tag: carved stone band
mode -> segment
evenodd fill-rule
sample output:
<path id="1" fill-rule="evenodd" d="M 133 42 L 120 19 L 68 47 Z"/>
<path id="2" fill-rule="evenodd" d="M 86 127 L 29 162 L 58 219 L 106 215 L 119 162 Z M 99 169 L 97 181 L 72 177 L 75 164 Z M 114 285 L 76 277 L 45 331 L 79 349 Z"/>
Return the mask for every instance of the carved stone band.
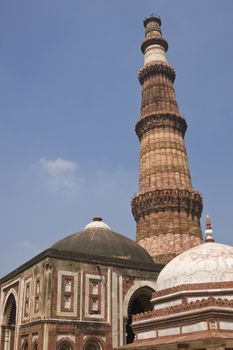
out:
<path id="1" fill-rule="evenodd" d="M 180 132 L 184 138 L 184 136 L 187 128 L 187 124 L 185 120 L 185 119 L 180 116 L 172 114 L 160 114 L 158 115 L 149 115 L 138 121 L 136 125 L 135 129 L 137 136 L 138 136 L 140 140 L 142 136 L 146 131 L 156 128 L 171 128 Z"/>
<path id="2" fill-rule="evenodd" d="M 151 213 L 155 212 L 159 212 L 168 210 L 177 211 L 184 211 L 196 217 L 200 218 L 202 211 L 203 206 L 202 202 L 202 198 L 199 192 L 193 191 L 173 189 L 166 190 L 157 190 L 148 192 L 144 194 L 140 194 L 134 197 L 131 202 L 132 212 L 137 223 L 140 218 Z"/>
<path id="3" fill-rule="evenodd" d="M 174 82 L 176 75 L 175 69 L 169 65 L 161 62 L 157 63 L 151 63 L 145 66 L 139 71 L 138 78 L 142 86 L 145 81 L 146 80 L 152 76 L 157 74 L 161 74 L 165 75 L 173 82 Z"/>
<path id="4" fill-rule="evenodd" d="M 147 47 L 151 45 L 161 45 L 164 49 L 166 52 L 168 49 L 168 44 L 166 40 L 164 38 L 155 36 L 150 38 L 145 38 L 141 46 L 141 49 L 143 53 L 144 54 Z"/>

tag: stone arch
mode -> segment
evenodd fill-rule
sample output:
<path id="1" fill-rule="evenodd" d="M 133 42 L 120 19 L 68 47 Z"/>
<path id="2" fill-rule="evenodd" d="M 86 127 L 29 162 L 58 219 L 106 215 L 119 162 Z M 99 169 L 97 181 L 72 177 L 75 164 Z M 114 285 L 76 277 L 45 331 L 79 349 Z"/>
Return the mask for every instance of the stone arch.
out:
<path id="1" fill-rule="evenodd" d="M 7 301 L 4 308 L 3 319 L 4 324 L 8 327 L 12 327 L 13 325 L 15 328 L 16 320 L 16 302 L 15 298 L 13 294 L 10 294 L 7 299 Z"/>
<path id="2" fill-rule="evenodd" d="M 36 339 L 33 343 L 33 348 L 31 349 L 35 350 L 38 350 L 38 342 Z"/>
<path id="3" fill-rule="evenodd" d="M 3 308 L 2 329 L 1 341 L 7 349 L 12 350 L 14 349 L 15 337 L 16 320 L 17 316 L 17 295 L 14 289 L 11 289 L 7 294 Z"/>
<path id="4" fill-rule="evenodd" d="M 84 350 L 104 350 L 104 346 L 102 340 L 96 337 L 91 337 L 87 339 L 84 345 Z"/>
<path id="5" fill-rule="evenodd" d="M 146 312 L 147 311 L 151 311 L 153 308 L 151 301 L 154 290 L 155 285 L 150 283 L 150 285 L 145 285 L 145 283 L 142 283 L 141 286 L 136 285 L 139 288 L 135 288 L 136 286 L 131 287 L 127 294 L 125 298 L 125 302 L 127 302 L 127 314 L 125 320 L 126 320 L 125 325 L 125 331 L 126 337 L 125 341 L 128 345 L 128 343 L 132 343 L 134 340 L 135 334 L 134 336 L 133 330 L 131 326 L 132 322 L 132 316 L 138 313 Z"/>
<path id="6" fill-rule="evenodd" d="M 22 346 L 22 350 L 28 350 L 29 346 L 28 345 L 28 341 L 29 340 L 25 339 Z"/>
<path id="7" fill-rule="evenodd" d="M 72 339 L 66 338 L 62 338 L 57 344 L 56 349 L 59 350 L 72 350 L 74 349 L 74 345 L 73 341 L 70 340 Z"/>
<path id="8" fill-rule="evenodd" d="M 18 296 L 16 290 L 13 288 L 11 288 L 6 295 L 4 304 L 3 305 L 3 323 L 5 323 L 5 319 L 4 319 L 6 307 L 9 300 L 9 297 L 12 295 L 13 296 L 15 300 L 16 308 L 17 310 L 18 304 Z"/>
<path id="9" fill-rule="evenodd" d="M 123 302 L 123 317 L 128 317 L 128 308 L 129 302 L 132 296 L 136 291 L 137 290 L 142 287 L 148 287 L 155 291 L 155 283 L 150 281 L 135 281 L 133 286 L 127 292 Z"/>

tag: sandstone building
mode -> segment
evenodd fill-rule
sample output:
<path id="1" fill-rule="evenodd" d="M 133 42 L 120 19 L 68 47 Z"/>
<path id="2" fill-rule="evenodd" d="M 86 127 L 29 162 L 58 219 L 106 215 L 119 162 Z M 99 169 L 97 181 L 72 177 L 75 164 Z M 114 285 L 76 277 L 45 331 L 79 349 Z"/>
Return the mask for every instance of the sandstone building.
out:
<path id="1" fill-rule="evenodd" d="M 75 233 L 58 242 L 8 275 L 1 279 L 1 350 L 25 349 L 87 349 L 110 349 L 134 340 L 131 326 L 132 314 L 152 310 L 150 300 L 155 289 L 155 281 L 162 266 L 154 263 L 151 257 L 141 246 L 129 239 L 113 231 L 99 218 L 95 218 L 81 232 Z"/>
<path id="2" fill-rule="evenodd" d="M 167 63 L 166 53 L 168 45 L 161 32 L 161 19 L 153 15 L 144 20 L 145 38 L 142 44 L 142 50 L 145 58 L 143 67 L 139 73 L 139 80 L 142 86 L 141 116 L 136 126 L 136 132 L 140 141 L 140 185 L 138 194 L 132 199 L 132 210 L 137 226 L 137 237 L 135 242 L 115 232 L 99 217 L 95 218 L 80 231 L 66 237 L 7 275 L 0 280 L 0 350 L 110 350 L 116 348 L 145 349 L 166 348 L 177 349 L 188 348 L 199 349 L 228 348 L 232 346 L 230 333 L 233 329 L 232 316 L 233 287 L 232 282 L 233 248 L 220 245 L 212 242 L 210 223 L 207 229 L 207 242 L 203 245 L 200 223 L 202 208 L 202 197 L 192 186 L 184 140 L 187 125 L 185 119 L 180 114 L 173 85 L 176 71 Z M 217 266 L 214 276 L 212 266 Z M 223 345 L 222 338 L 228 339 Z M 207 337 L 210 343 L 204 343 Z"/>

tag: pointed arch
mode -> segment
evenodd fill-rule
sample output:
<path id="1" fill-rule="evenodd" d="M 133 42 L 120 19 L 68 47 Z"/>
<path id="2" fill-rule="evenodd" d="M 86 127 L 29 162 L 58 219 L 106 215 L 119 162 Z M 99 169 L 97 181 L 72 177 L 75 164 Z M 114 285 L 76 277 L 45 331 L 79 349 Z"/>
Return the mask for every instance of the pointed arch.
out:
<path id="1" fill-rule="evenodd" d="M 73 350 L 74 348 L 74 343 L 68 338 L 64 338 L 60 340 L 57 344 L 56 349 L 59 350 Z"/>
<path id="2" fill-rule="evenodd" d="M 16 321 L 16 301 L 14 295 L 11 293 L 8 297 L 5 304 L 3 314 L 3 323 L 8 327 L 15 327 Z"/>
<path id="3" fill-rule="evenodd" d="M 25 339 L 22 346 L 22 350 L 28 350 L 29 346 L 28 345 L 28 341 L 29 340 Z"/>
<path id="4" fill-rule="evenodd" d="M 33 350 L 38 350 L 38 342 L 36 339 L 33 343 Z"/>
<path id="5" fill-rule="evenodd" d="M 14 289 L 11 289 L 7 294 L 3 308 L 2 329 L 1 337 L 1 341 L 3 344 L 7 344 L 7 349 L 12 350 L 14 349 L 15 337 L 15 330 L 17 318 L 17 294 Z"/>
<path id="6" fill-rule="evenodd" d="M 126 337 L 125 342 L 128 344 L 133 342 L 135 337 L 131 324 L 132 324 L 132 316 L 138 313 L 146 312 L 147 311 L 151 311 L 153 308 L 151 301 L 154 290 L 151 286 L 151 282 L 149 286 L 144 284 L 142 285 L 136 289 L 135 286 L 131 287 L 127 294 L 125 298 L 125 302 L 127 302 L 127 313 L 125 325 L 125 331 Z M 152 285 L 154 288 L 154 283 Z"/>
<path id="7" fill-rule="evenodd" d="M 135 281 L 133 286 L 129 289 L 125 296 L 123 303 L 123 317 L 127 317 L 128 315 L 128 308 L 129 302 L 132 296 L 139 288 L 144 287 L 148 287 L 155 291 L 155 282 L 147 281 Z"/>
<path id="8" fill-rule="evenodd" d="M 104 350 L 104 346 L 102 341 L 100 341 L 102 340 L 96 337 L 91 337 L 87 339 L 84 345 L 84 350 Z"/>
<path id="9" fill-rule="evenodd" d="M 3 315 L 10 297 L 12 294 L 15 300 L 16 308 L 17 310 L 18 308 L 18 295 L 15 289 L 13 288 L 11 288 L 6 295 L 5 300 L 3 306 Z M 4 318 L 3 321 L 4 323 Z"/>

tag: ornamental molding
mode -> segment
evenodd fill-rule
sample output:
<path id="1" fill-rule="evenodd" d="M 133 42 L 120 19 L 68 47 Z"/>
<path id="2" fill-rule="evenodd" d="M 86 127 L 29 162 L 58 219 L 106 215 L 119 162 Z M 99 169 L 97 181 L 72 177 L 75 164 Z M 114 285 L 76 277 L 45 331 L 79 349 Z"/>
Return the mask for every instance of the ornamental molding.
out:
<path id="1" fill-rule="evenodd" d="M 164 289 L 155 293 L 154 293 L 153 297 L 156 298 L 163 296 L 167 296 L 178 292 L 191 291 L 204 291 L 208 289 L 215 290 L 221 290 L 226 289 L 233 288 L 233 281 L 226 281 L 222 282 L 207 282 L 203 283 L 187 284 L 183 284 L 173 287 Z"/>
<path id="2" fill-rule="evenodd" d="M 141 85 L 143 85 L 144 82 L 152 76 L 154 75 L 161 74 L 166 75 L 172 82 L 173 83 L 175 79 L 176 75 L 175 69 L 171 66 L 168 64 L 163 63 L 165 62 L 159 61 L 152 61 L 152 63 L 146 65 L 141 69 L 140 70 L 138 74 L 138 78 Z"/>
<path id="3" fill-rule="evenodd" d="M 189 303 L 184 298 L 184 302 L 181 304 L 176 305 L 157 310 L 150 311 L 143 313 L 134 315 L 133 318 L 133 322 L 135 322 L 143 320 L 148 320 L 152 318 L 163 316 L 171 315 L 183 312 L 191 311 L 201 309 L 213 306 L 213 307 L 226 308 L 233 308 L 233 300 L 224 299 L 220 298 L 215 298 L 211 296 L 207 299 L 192 301 Z"/>
<path id="4" fill-rule="evenodd" d="M 137 122 L 135 129 L 136 133 L 140 140 L 141 140 L 143 134 L 148 131 L 157 128 L 170 128 L 177 131 L 181 133 L 183 137 L 184 137 L 187 127 L 187 125 L 186 120 L 179 115 L 166 113 L 167 114 L 154 114 L 144 117 Z"/>
<path id="5" fill-rule="evenodd" d="M 164 38 L 160 37 L 154 36 L 155 37 L 145 38 L 141 46 L 141 49 L 143 53 L 144 54 L 147 47 L 151 45 L 159 45 L 163 47 L 166 52 L 168 49 L 168 44 L 166 40 Z"/>
<path id="6" fill-rule="evenodd" d="M 174 189 L 169 189 L 165 190 L 158 190 L 147 192 L 143 194 L 140 194 L 134 197 L 131 202 L 132 212 L 137 223 L 140 218 L 155 212 L 162 212 L 167 210 L 176 211 L 184 211 L 193 216 L 200 218 L 202 211 L 203 207 L 201 194 L 193 190 L 193 191 Z"/>

